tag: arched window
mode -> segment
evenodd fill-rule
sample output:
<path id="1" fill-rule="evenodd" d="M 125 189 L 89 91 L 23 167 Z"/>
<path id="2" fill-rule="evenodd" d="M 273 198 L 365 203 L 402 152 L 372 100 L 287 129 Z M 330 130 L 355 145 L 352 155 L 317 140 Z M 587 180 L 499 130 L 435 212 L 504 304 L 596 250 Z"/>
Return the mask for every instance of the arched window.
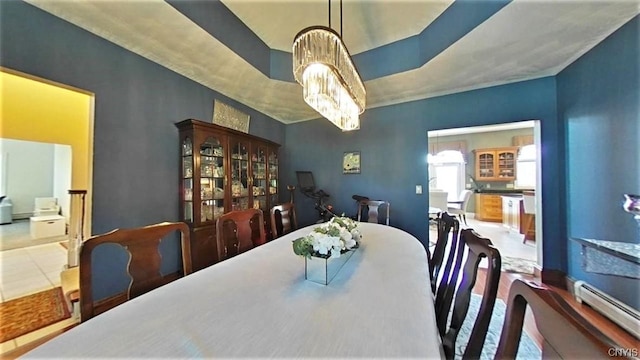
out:
<path id="1" fill-rule="evenodd" d="M 466 171 L 464 157 L 460 151 L 450 150 L 444 150 L 435 155 L 428 154 L 427 159 L 429 166 L 429 188 L 448 192 L 448 201 L 457 201 L 460 193 L 465 188 L 465 181 Z"/>

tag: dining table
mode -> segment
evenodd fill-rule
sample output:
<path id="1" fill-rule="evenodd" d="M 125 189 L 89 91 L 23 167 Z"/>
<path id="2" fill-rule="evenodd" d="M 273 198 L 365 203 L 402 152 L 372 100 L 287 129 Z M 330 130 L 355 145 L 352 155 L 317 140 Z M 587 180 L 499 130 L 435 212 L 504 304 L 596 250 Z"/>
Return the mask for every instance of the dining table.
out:
<path id="1" fill-rule="evenodd" d="M 307 358 L 405 358 L 442 359 L 444 355 L 436 323 L 425 248 L 414 236 L 398 228 L 374 223 L 358 223 L 361 237 L 359 246 L 327 286 L 305 279 L 305 258 L 293 254 L 292 241 L 309 234 L 317 225 L 310 225 L 148 292 L 86 321 L 25 354 L 24 358 Z M 325 261 L 318 257 L 307 261 Z"/>

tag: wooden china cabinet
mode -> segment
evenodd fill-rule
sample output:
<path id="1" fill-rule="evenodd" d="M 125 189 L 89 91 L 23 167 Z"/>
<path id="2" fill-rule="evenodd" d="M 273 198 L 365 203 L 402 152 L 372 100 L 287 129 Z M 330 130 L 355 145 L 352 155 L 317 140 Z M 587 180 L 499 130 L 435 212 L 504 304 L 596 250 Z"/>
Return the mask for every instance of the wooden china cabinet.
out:
<path id="1" fill-rule="evenodd" d="M 189 224 L 191 229 L 191 247 L 193 271 L 199 270 L 217 262 L 217 247 L 215 235 L 215 222 L 220 215 L 232 211 L 252 208 L 261 209 L 264 213 L 266 233 L 270 235 L 269 209 L 278 202 L 278 153 L 279 145 L 271 141 L 203 121 L 188 119 L 178 123 L 181 159 L 180 175 L 180 220 Z"/>

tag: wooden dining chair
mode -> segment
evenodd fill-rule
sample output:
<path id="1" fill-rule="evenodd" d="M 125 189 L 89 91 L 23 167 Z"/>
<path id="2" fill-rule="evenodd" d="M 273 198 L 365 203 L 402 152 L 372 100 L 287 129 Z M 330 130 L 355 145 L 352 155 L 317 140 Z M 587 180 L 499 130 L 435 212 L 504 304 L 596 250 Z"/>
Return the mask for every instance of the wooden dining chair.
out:
<path id="1" fill-rule="evenodd" d="M 234 211 L 221 215 L 216 222 L 216 237 L 218 256 L 218 261 L 222 261 L 249 250 L 266 242 L 266 238 L 264 226 L 263 213 L 260 209 L 248 209 L 246 210 Z"/>
<path id="2" fill-rule="evenodd" d="M 429 258 L 429 268 L 431 279 L 431 285 L 433 293 L 436 294 L 438 275 L 439 277 L 441 271 L 447 246 L 450 242 L 450 238 L 453 241 L 457 241 L 459 233 L 459 223 L 457 219 L 445 212 L 440 215 L 437 220 L 437 238 L 433 253 Z"/>
<path id="3" fill-rule="evenodd" d="M 447 280 L 448 286 L 442 288 L 443 293 L 439 305 L 436 297 L 436 320 L 442 339 L 445 356 L 450 359 L 454 358 L 456 339 L 468 312 L 472 291 L 477 279 L 478 267 L 482 258 L 487 258 L 488 266 L 480 307 L 465 349 L 463 355 L 463 359 L 479 359 L 482 350 L 496 299 L 501 269 L 501 257 L 499 251 L 494 247 L 489 239 L 481 237 L 472 229 L 462 229 L 455 250 L 455 260 L 452 273 Z M 453 298 L 453 309 L 451 310 L 451 302 Z M 463 267 L 461 261 L 465 259 Z M 465 255 L 463 248 L 467 250 Z M 450 310 L 452 312 L 449 320 Z"/>
<path id="4" fill-rule="evenodd" d="M 615 342 L 581 315 L 559 294 L 545 285 L 520 279 L 516 279 L 510 287 L 505 317 L 495 359 L 515 359 L 520 341 L 527 305 L 531 309 L 538 332 L 543 336 L 542 359 L 609 359 L 613 357 L 620 357 L 631 358 L 638 355 L 620 348 Z"/>
<path id="5" fill-rule="evenodd" d="M 292 231 L 297 229 L 297 221 L 294 203 L 290 202 L 286 203 L 272 207 L 270 211 L 271 229 L 274 239 L 279 237 Z"/>
<path id="6" fill-rule="evenodd" d="M 192 270 L 190 244 L 190 232 L 187 224 L 180 222 L 166 222 L 143 227 L 127 229 L 118 229 L 105 234 L 94 236 L 84 241 L 80 251 L 79 275 L 80 279 L 80 303 L 81 321 L 86 321 L 101 313 L 180 277 L 190 274 Z M 109 271 L 106 283 L 104 277 L 100 277 L 100 281 L 95 279 L 94 259 L 93 255 L 98 247 L 111 244 L 116 245 L 127 252 L 128 259 L 124 270 L 130 279 L 126 292 L 109 297 L 107 302 L 103 299 L 94 299 L 94 290 L 98 287 L 102 289 L 114 286 L 118 282 L 120 274 L 115 271 Z M 162 240 L 171 236 L 174 232 L 179 232 L 182 255 L 182 273 L 163 275 L 161 271 L 162 258 L 159 248 Z"/>
<path id="7" fill-rule="evenodd" d="M 361 221 L 362 215 L 364 209 L 368 209 L 367 213 L 368 217 L 367 221 L 370 223 L 379 223 L 382 219 L 386 225 L 389 225 L 390 203 L 386 201 L 378 200 L 360 200 L 358 208 L 358 221 Z M 380 219 L 380 208 L 384 207 L 386 211 L 386 217 Z"/>

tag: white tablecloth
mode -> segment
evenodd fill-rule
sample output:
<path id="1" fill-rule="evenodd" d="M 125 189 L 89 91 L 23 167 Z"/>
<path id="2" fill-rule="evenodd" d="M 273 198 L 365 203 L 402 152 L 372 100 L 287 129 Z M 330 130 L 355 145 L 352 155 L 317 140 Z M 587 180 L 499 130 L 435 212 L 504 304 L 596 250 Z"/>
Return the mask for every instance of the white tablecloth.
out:
<path id="1" fill-rule="evenodd" d="M 220 358 L 237 357 L 362 357 L 443 358 L 441 343 L 437 333 L 425 250 L 416 238 L 401 230 L 379 224 L 361 223 L 363 238 L 359 248 L 327 287 L 304 279 L 304 259 L 293 254 L 291 241 L 308 233 L 313 226 L 302 229 L 233 258 L 197 272 L 139 297 L 85 322 L 28 353 L 27 357 L 69 358 L 118 357 Z"/>

